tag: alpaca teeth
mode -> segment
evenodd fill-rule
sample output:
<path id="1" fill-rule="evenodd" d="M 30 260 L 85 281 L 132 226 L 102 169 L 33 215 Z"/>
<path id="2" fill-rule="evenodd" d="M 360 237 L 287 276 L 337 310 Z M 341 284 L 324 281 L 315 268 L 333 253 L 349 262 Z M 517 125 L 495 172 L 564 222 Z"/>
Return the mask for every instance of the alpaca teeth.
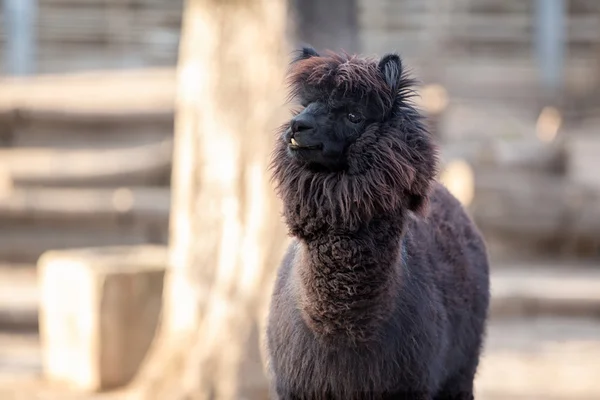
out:
<path id="1" fill-rule="evenodd" d="M 299 146 L 295 139 L 293 138 L 291 138 L 291 144 L 295 146 Z"/>

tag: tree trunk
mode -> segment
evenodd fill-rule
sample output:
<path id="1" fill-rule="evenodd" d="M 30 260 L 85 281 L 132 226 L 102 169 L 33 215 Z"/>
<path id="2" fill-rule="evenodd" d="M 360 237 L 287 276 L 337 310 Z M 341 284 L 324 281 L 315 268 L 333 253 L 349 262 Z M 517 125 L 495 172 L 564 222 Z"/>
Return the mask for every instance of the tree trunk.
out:
<path id="1" fill-rule="evenodd" d="M 132 385 L 132 391 L 144 399 L 243 399 L 266 398 L 267 388 L 259 343 L 275 270 L 288 241 L 267 169 L 275 129 L 282 121 L 285 96 L 284 75 L 289 52 L 285 40 L 287 14 L 285 0 L 188 0 L 184 16 L 179 66 L 171 224 L 171 257 L 165 292 L 165 308 L 161 330 L 145 365 Z"/>

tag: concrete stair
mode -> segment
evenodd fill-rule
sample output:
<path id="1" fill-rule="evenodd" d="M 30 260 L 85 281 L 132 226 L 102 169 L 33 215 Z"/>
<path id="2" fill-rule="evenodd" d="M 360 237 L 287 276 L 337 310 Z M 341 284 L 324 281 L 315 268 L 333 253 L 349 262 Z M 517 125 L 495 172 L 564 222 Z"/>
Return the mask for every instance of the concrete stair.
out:
<path id="1" fill-rule="evenodd" d="M 0 262 L 35 263 L 40 254 L 49 249 L 126 244 L 166 243 L 170 202 L 169 186 L 171 165 L 174 115 L 174 69 L 155 69 L 96 72 L 0 79 L 0 175 L 0 227 Z"/>
<path id="2" fill-rule="evenodd" d="M 166 243 L 167 238 L 170 203 L 170 191 L 168 187 L 140 187 L 126 188 L 48 188 L 32 187 L 15 189 L 10 196 L 0 199 L 0 259 L 6 262 L 35 263 L 40 255 L 48 249 L 53 249 L 121 244 Z"/>

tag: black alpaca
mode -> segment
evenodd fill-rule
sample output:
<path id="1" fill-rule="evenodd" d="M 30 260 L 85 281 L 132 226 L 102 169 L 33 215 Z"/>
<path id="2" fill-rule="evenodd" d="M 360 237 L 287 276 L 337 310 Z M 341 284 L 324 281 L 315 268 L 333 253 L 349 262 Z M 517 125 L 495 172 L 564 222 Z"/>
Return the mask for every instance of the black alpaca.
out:
<path id="1" fill-rule="evenodd" d="M 281 129 L 272 160 L 273 177 L 284 204 L 284 217 L 294 239 L 281 265 L 272 298 L 267 331 L 267 346 L 274 393 L 280 399 L 348 400 L 361 399 L 472 399 L 474 379 L 484 336 L 489 299 L 488 259 L 483 239 L 457 200 L 435 180 L 438 154 L 417 110 L 410 103 L 413 81 L 407 78 L 399 56 L 390 53 L 379 61 L 332 53 L 322 56 L 306 47 L 290 67 L 291 94 L 304 107 Z"/>

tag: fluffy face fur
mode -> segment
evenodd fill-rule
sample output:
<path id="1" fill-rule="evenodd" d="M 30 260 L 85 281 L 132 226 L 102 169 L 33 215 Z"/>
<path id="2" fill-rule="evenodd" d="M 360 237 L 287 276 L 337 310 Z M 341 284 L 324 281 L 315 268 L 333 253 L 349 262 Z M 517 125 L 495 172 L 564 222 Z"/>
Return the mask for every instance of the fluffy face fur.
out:
<path id="1" fill-rule="evenodd" d="M 299 57 L 292 63 L 289 78 L 292 99 L 297 100 L 302 107 L 291 121 L 281 128 L 272 164 L 273 174 L 286 207 L 285 215 L 293 235 L 307 235 L 321 227 L 304 225 L 308 218 L 323 221 L 327 226 L 355 230 L 363 221 L 404 208 L 423 215 L 426 210 L 427 198 L 437 165 L 436 151 L 418 113 L 411 103 L 413 81 L 406 76 L 400 58 L 394 54 L 388 55 L 379 61 L 338 54 L 318 55 L 313 49 L 303 49 Z"/>

